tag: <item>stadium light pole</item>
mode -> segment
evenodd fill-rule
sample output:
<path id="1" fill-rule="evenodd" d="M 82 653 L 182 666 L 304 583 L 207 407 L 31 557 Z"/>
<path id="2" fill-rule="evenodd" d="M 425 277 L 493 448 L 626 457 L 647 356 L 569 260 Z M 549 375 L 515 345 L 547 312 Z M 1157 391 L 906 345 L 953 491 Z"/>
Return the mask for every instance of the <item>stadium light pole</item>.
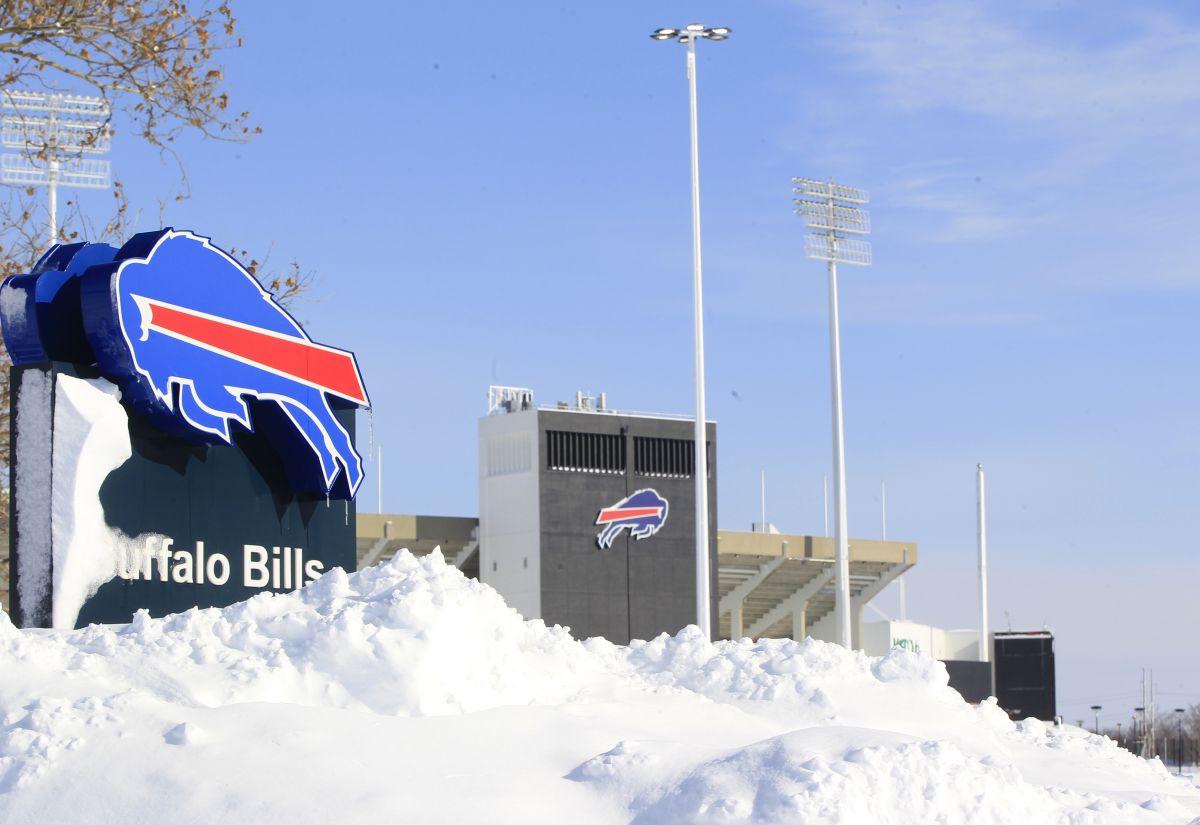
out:
<path id="1" fill-rule="evenodd" d="M 980 626 L 978 645 L 979 662 L 990 662 L 990 638 L 988 592 L 987 537 L 986 499 L 986 480 L 983 465 L 977 463 L 977 537 Z"/>
<path id="2" fill-rule="evenodd" d="M 104 98 L 8 88 L 2 92 L 2 106 L 6 113 L 3 117 L 0 143 L 19 152 L 0 156 L 0 183 L 24 186 L 46 186 L 48 198 L 48 228 L 50 245 L 58 242 L 57 187 L 107 189 L 112 181 L 109 161 L 82 157 L 108 152 L 111 144 L 109 125 L 111 107 Z"/>
<path id="3" fill-rule="evenodd" d="M 697 99 L 695 46 L 698 39 L 717 41 L 725 40 L 732 31 L 726 27 L 709 27 L 693 23 L 681 29 L 659 28 L 649 36 L 653 39 L 663 41 L 675 40 L 687 46 L 687 74 L 689 83 L 690 109 L 691 184 L 692 192 L 694 333 L 695 339 L 695 450 L 694 471 L 696 490 L 695 494 L 696 572 L 697 625 L 708 640 L 712 638 L 710 607 L 708 503 L 707 479 L 708 475 L 704 375 L 703 317 L 700 214 Z"/>
<path id="4" fill-rule="evenodd" d="M 828 262 L 831 387 L 834 479 L 834 526 L 836 595 L 835 612 L 838 643 L 848 649 L 852 648 L 849 575 L 849 557 L 846 494 L 844 435 L 837 282 L 837 263 L 861 266 L 871 265 L 871 246 L 861 237 L 870 233 L 869 212 L 858 207 L 867 204 L 869 197 L 866 191 L 832 182 L 805 178 L 793 178 L 794 193 L 803 196 L 795 200 L 796 214 L 804 218 L 809 231 L 805 240 L 805 253 L 809 258 Z"/>

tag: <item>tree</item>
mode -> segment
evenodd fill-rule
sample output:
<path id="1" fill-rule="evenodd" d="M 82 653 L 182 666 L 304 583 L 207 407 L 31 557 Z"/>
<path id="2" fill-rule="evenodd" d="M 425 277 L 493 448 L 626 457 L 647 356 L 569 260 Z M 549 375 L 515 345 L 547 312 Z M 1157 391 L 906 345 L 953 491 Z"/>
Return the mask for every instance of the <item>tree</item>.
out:
<path id="1" fill-rule="evenodd" d="M 178 0 L 0 0 L 0 88 L 62 89 L 104 98 L 115 113 L 121 113 L 144 142 L 177 161 L 184 190 L 176 198 L 186 197 L 186 173 L 172 145 L 181 134 L 190 130 L 209 138 L 244 141 L 261 132 L 245 111 L 232 111 L 219 54 L 242 44 L 230 2 L 187 4 Z M 42 212 L 34 189 L 10 189 L 0 199 L 0 277 L 29 271 L 44 249 Z M 118 181 L 113 188 L 113 213 L 104 221 L 92 221 L 74 201 L 68 201 L 56 241 L 105 241 L 118 245 L 131 235 L 130 214 L 122 185 Z M 8 555 L 9 357 L 0 350 L 0 534 L 0 605 L 7 605 Z M 268 266 L 268 255 L 259 260 L 244 249 L 232 252 L 280 301 L 292 301 L 311 285 L 315 275 L 295 261 L 280 269 Z"/>
<path id="2" fill-rule="evenodd" d="M 0 59 L 9 58 L 0 71 L 0 85 L 42 87 L 73 86 L 75 92 L 100 96 L 126 115 L 146 142 L 164 148 L 189 128 L 210 137 L 242 140 L 259 130 L 249 124 L 249 112 L 230 113 L 223 69 L 215 62 L 220 51 L 241 45 L 230 3 L 188 5 L 178 0 L 0 0 Z"/>

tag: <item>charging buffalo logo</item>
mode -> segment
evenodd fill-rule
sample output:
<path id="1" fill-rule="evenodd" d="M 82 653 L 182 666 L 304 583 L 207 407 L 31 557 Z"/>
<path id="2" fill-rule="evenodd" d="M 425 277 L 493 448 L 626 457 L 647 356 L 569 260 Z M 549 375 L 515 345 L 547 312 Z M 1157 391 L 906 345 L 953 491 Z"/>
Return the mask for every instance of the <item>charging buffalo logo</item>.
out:
<path id="1" fill-rule="evenodd" d="M 600 510 L 596 519 L 595 525 L 604 525 L 604 529 L 597 535 L 597 544 L 602 549 L 609 549 L 622 531 L 628 529 L 634 540 L 642 540 L 655 534 L 664 526 L 668 512 L 668 501 L 657 493 L 654 489 L 646 488 L 637 491 L 611 506 Z"/>
<path id="2" fill-rule="evenodd" d="M 102 372 L 120 385 L 126 402 L 155 418 L 165 427 L 198 440 L 233 443 L 232 422 L 251 430 L 268 430 L 297 488 L 329 493 L 341 477 L 351 498 L 364 478 L 361 459 L 331 406 L 370 406 L 354 354 L 314 342 L 245 268 L 202 236 L 169 229 L 133 237 L 110 263 L 89 268 L 80 287 L 84 316 L 89 320 L 88 337 Z M 296 459 L 306 448 L 316 461 Z"/>

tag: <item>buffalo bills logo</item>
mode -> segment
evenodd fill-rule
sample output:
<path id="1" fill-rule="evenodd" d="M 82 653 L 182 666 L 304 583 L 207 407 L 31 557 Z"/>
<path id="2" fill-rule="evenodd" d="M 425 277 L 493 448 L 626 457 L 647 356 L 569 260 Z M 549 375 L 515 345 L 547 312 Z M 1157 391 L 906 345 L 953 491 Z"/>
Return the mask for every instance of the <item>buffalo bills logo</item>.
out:
<path id="1" fill-rule="evenodd" d="M 48 251 L 31 275 L 11 277 L 0 292 L 5 338 L 18 363 L 52 358 L 92 364 L 121 388 L 123 403 L 165 431 L 198 442 L 233 444 L 233 423 L 264 436 L 273 445 L 295 489 L 352 498 L 363 480 L 362 462 L 335 411 L 370 405 L 353 353 L 314 342 L 245 268 L 206 238 L 185 231 L 163 230 L 135 235 L 119 251 L 100 244 L 59 245 Z"/>
<path id="2" fill-rule="evenodd" d="M 623 530 L 628 529 L 635 540 L 642 540 L 655 534 L 664 526 L 668 512 L 668 501 L 662 497 L 653 489 L 648 488 L 637 491 L 611 506 L 600 510 L 596 519 L 595 525 L 604 525 L 604 529 L 597 535 L 597 544 L 602 549 L 608 549 Z"/>

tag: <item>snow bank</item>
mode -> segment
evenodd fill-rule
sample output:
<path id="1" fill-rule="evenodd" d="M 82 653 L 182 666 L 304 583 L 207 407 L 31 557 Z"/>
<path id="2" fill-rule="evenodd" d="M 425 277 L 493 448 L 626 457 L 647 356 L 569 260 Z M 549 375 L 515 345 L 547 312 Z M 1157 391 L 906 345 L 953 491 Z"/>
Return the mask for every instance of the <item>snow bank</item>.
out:
<path id="1" fill-rule="evenodd" d="M 436 554 L 418 559 L 404 552 L 389 563 L 351 575 L 335 570 L 297 593 L 260 595 L 242 604 L 71 632 L 21 631 L 0 620 L 0 822 L 59 821 L 85 800 L 110 820 L 261 822 L 264 809 L 298 822 L 367 822 L 405 815 L 418 821 L 625 822 L 962 822 L 1167 823 L 1200 816 L 1200 791 L 1097 736 L 1038 723 L 1013 724 L 993 705 L 970 708 L 949 688 L 943 666 L 902 649 L 877 660 L 813 640 L 708 643 L 693 629 L 624 647 L 597 640 L 577 643 L 564 629 L 522 620 L 492 589 L 463 576 Z M 112 762 L 155 766 L 112 779 Z"/>

